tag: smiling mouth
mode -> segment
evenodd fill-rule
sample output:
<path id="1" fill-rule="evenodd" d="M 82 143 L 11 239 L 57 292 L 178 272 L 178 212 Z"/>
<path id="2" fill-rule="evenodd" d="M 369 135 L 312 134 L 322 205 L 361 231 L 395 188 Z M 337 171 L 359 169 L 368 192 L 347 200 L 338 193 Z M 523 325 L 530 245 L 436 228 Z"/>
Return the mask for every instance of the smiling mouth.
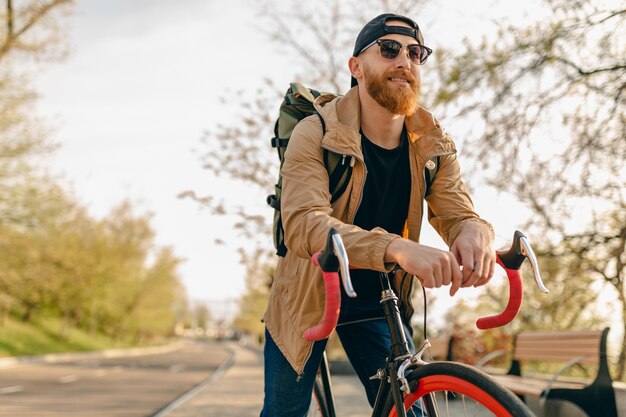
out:
<path id="1" fill-rule="evenodd" d="M 388 78 L 389 81 L 400 83 L 410 84 L 409 81 L 403 78 L 391 77 L 393 78 Z"/>

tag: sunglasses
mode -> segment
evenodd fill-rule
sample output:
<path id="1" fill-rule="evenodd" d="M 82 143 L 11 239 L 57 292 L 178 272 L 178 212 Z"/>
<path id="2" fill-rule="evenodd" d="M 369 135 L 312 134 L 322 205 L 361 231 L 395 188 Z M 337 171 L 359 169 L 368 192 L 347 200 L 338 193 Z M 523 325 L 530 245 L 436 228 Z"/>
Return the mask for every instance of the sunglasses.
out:
<path id="1" fill-rule="evenodd" d="M 386 59 L 393 60 L 397 58 L 404 45 L 396 40 L 388 39 L 378 39 L 373 42 L 362 49 L 359 55 L 364 51 L 375 44 L 379 44 L 380 55 Z M 420 65 L 425 63 L 427 59 L 433 51 L 433 50 L 423 45 L 415 43 L 415 44 L 406 45 L 411 62 L 416 65 Z"/>

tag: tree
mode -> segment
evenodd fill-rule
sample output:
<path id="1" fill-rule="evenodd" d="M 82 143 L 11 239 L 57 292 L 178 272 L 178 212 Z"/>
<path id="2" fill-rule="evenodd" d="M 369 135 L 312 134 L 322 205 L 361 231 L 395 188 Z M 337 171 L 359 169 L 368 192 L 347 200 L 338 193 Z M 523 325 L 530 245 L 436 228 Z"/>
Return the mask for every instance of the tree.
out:
<path id="1" fill-rule="evenodd" d="M 210 310 L 206 304 L 198 304 L 193 307 L 191 314 L 193 327 L 197 327 L 206 330 L 209 328 L 209 324 L 212 322 L 212 318 Z"/>
<path id="2" fill-rule="evenodd" d="M 53 16 L 69 12 L 69 6 L 73 5 L 74 0 L 28 1 L 20 1 L 18 5 L 12 0 L 6 0 L 4 10 L 0 11 L 0 16 L 5 23 L 2 27 L 2 39 L 0 45 L 0 60 L 7 60 L 19 54 L 29 57 L 40 56 L 45 53 L 52 54 L 49 56 L 58 56 L 60 24 Z"/>
<path id="3" fill-rule="evenodd" d="M 257 256 L 252 259 L 246 260 L 246 292 L 239 301 L 239 310 L 233 324 L 235 328 L 251 335 L 255 336 L 257 340 L 263 340 L 264 336 L 264 326 L 260 319 L 266 310 L 270 286 L 273 279 L 275 269 L 275 265 L 262 256 Z"/>
<path id="4" fill-rule="evenodd" d="M 94 310 L 106 333 L 119 339 L 132 334 L 137 340 L 170 333 L 176 321 L 176 307 L 181 301 L 181 285 L 176 269 L 181 260 L 176 257 L 170 248 L 160 248 L 155 246 L 154 241 L 155 232 L 150 223 L 151 214 L 136 215 L 130 203 L 124 202 L 113 210 L 99 225 L 102 240 L 94 257 L 96 264 L 95 272 L 87 276 L 100 290 L 98 295 L 92 299 L 96 306 Z"/>
<path id="5" fill-rule="evenodd" d="M 173 252 L 171 248 L 159 248 L 156 253 L 154 262 L 148 267 L 135 295 L 133 304 L 130 310 L 131 316 L 126 322 L 128 327 L 125 332 L 133 335 L 137 341 L 172 334 L 178 319 L 177 314 L 178 307 L 185 302 L 184 290 L 177 272 L 177 268 L 181 261 Z"/>
<path id="6" fill-rule="evenodd" d="M 75 215 L 78 209 L 74 201 L 54 183 L 41 181 L 37 185 L 23 190 L 23 195 L 13 199 L 14 207 L 13 212 L 7 212 L 0 224 L 1 235 L 0 240 L 0 292 L 12 298 L 12 303 L 24 320 L 28 320 L 33 313 L 48 306 L 54 297 L 59 284 L 55 272 L 57 268 L 51 261 L 53 253 L 60 251 L 64 246 L 60 244 L 62 225 Z"/>
<path id="7" fill-rule="evenodd" d="M 46 154 L 55 147 L 46 139 L 47 130 L 34 114 L 33 107 L 37 96 L 29 85 L 29 75 L 35 72 L 40 62 L 62 59 L 64 55 L 60 26 L 63 14 L 67 12 L 73 1 L 68 0 L 16 2 L 5 0 L 0 8 L 0 226 L 6 234 L 2 243 L 10 251 L 22 246 L 27 251 L 17 253 L 14 263 L 19 259 L 25 260 L 30 256 L 36 256 L 35 249 L 44 239 L 41 234 L 29 235 L 26 230 L 46 229 L 55 220 L 55 216 L 70 212 L 73 204 L 57 184 L 43 173 L 35 158 Z M 8 285 L 21 277 L 8 274 L 3 277 L 0 287 Z M 27 279 L 41 279 L 31 268 Z M 24 266 L 30 266 L 36 269 L 40 264 L 27 262 Z M 26 308 L 24 314 L 28 317 L 30 308 Z M 32 296 L 39 294 L 34 290 Z M 25 297 L 20 304 L 24 306 Z"/>
<path id="8" fill-rule="evenodd" d="M 35 70 L 39 62 L 61 60 L 65 55 L 62 39 L 61 18 L 70 11 L 74 0 L 28 1 L 15 2 L 6 0 L 0 14 L 0 90 L 0 180 L 5 182 L 16 174 L 24 172 L 24 158 L 48 151 L 52 148 L 45 140 L 46 130 L 33 114 L 32 108 L 37 94 L 28 86 L 29 74 Z"/>
<path id="9" fill-rule="evenodd" d="M 626 275 L 626 173 L 624 169 L 626 158 L 625 124 L 626 50 L 623 43 L 626 11 L 618 1 L 595 2 L 588 0 L 569 1 L 545 0 L 545 16 L 526 26 L 501 25 L 497 37 L 467 40 L 463 53 L 440 53 L 442 68 L 438 101 L 465 120 L 472 121 L 474 127 L 463 149 L 480 161 L 488 183 L 503 191 L 514 194 L 532 213 L 528 227 L 547 240 L 550 251 L 546 256 L 580 260 L 578 279 L 594 276 L 614 287 L 622 307 L 622 322 L 626 323 L 625 281 Z M 626 358 L 626 330 L 618 362 L 618 378 L 623 377 Z"/>
<path id="10" fill-rule="evenodd" d="M 62 337 L 68 328 L 76 326 L 94 333 L 99 332 L 118 339 L 133 339 L 137 342 L 152 338 L 170 335 L 186 308 L 185 293 L 176 269 L 181 261 L 170 248 L 156 247 L 149 214 L 137 215 L 130 204 L 125 202 L 114 208 L 108 216 L 100 220 L 92 218 L 86 210 L 60 191 L 58 203 L 44 202 L 31 208 L 37 227 L 21 227 L 0 224 L 0 303 L 0 312 L 6 316 L 9 306 L 13 314 L 27 322 L 44 316 L 60 318 Z"/>

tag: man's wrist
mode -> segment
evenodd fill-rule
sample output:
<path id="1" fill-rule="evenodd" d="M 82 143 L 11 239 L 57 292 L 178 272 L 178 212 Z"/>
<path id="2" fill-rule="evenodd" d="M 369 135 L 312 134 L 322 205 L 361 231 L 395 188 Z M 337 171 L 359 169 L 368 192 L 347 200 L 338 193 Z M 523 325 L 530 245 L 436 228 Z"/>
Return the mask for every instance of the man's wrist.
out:
<path id="1" fill-rule="evenodd" d="M 384 255 L 384 259 L 385 263 L 398 263 L 398 256 L 403 247 L 404 243 L 402 238 L 396 238 L 391 241 L 387 247 Z"/>
<path id="2" fill-rule="evenodd" d="M 493 240 L 495 237 L 495 235 L 493 227 L 490 223 L 485 220 L 481 218 L 474 218 L 466 221 L 461 230 L 467 229 L 479 233 L 484 234 L 488 239 Z"/>
<path id="3" fill-rule="evenodd" d="M 490 223 L 482 219 L 478 218 L 473 218 L 465 221 L 461 224 L 456 235 L 453 240 L 451 246 L 452 248 L 459 237 L 464 236 L 470 236 L 479 237 L 487 241 L 493 242 L 494 238 L 494 234 L 493 229 Z"/>

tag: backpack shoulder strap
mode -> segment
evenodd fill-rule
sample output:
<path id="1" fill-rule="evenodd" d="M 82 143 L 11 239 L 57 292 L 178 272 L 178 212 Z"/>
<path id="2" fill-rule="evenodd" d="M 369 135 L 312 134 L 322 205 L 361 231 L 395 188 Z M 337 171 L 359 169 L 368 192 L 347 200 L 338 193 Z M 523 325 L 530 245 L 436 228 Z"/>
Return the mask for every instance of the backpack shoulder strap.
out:
<path id="1" fill-rule="evenodd" d="M 324 149 L 324 162 L 329 174 L 329 190 L 331 194 L 331 204 L 335 202 L 345 191 L 349 182 L 352 172 L 351 159 L 345 155 L 341 155 Z"/>
<path id="2" fill-rule="evenodd" d="M 335 202 L 344 192 L 350 179 L 352 171 L 352 167 L 350 163 L 350 159 L 345 155 L 340 155 L 323 148 L 324 158 L 324 163 L 328 172 L 329 178 L 329 190 L 331 194 L 331 204 Z M 322 125 L 322 134 L 325 135 L 326 131 L 325 121 L 318 111 L 316 109 L 316 113 Z"/>

